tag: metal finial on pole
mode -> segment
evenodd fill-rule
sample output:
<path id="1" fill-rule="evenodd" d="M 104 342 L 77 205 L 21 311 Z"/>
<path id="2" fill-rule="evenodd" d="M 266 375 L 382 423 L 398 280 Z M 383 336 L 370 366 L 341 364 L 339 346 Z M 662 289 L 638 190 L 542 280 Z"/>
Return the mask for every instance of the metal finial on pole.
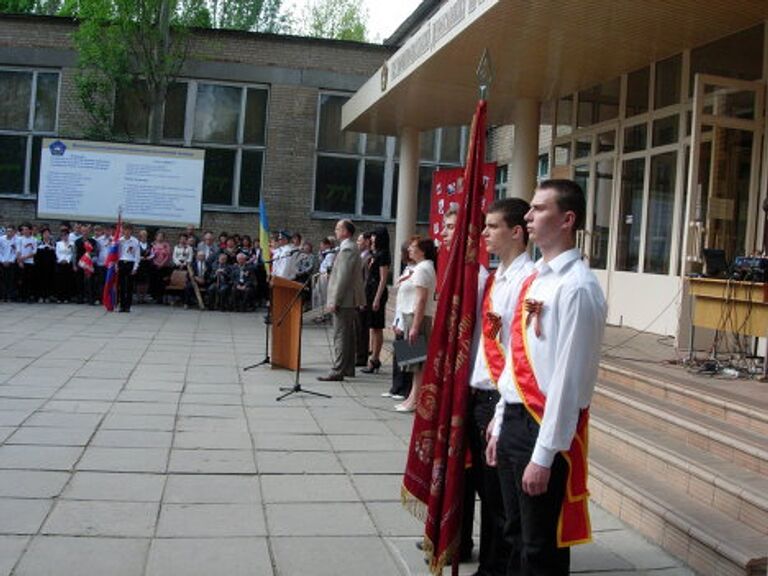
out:
<path id="1" fill-rule="evenodd" d="M 493 81 L 493 75 L 492 64 L 489 50 L 485 48 L 477 69 L 476 74 L 478 81 L 480 99 L 486 100 Z"/>

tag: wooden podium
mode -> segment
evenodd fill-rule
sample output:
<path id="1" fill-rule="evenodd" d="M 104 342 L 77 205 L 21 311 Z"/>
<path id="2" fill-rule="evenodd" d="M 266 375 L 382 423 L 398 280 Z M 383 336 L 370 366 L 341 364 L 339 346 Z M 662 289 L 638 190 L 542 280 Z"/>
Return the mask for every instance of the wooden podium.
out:
<path id="1" fill-rule="evenodd" d="M 300 358 L 302 319 L 302 299 L 299 295 L 303 288 L 302 284 L 279 277 L 273 277 L 270 315 L 272 319 L 272 337 L 271 364 L 273 368 L 285 368 L 296 371 L 300 370 Z"/>

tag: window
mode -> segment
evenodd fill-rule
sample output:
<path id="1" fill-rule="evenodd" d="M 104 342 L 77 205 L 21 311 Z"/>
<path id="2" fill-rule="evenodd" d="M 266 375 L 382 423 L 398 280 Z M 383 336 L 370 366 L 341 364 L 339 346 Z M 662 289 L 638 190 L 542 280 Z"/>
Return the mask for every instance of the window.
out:
<path id="1" fill-rule="evenodd" d="M 397 210 L 399 167 L 399 141 L 392 137 L 370 134 L 360 134 L 341 130 L 341 110 L 349 96 L 327 93 L 320 95 L 317 140 L 318 144 L 314 201 L 314 211 L 332 214 L 341 214 L 359 217 L 395 219 Z M 465 126 L 438 128 L 420 134 L 420 162 L 417 193 L 417 222 L 429 221 L 432 175 L 435 170 L 461 165 L 467 135 Z"/>
<path id="2" fill-rule="evenodd" d="M 655 85 L 654 109 L 659 109 L 671 105 L 680 103 L 681 84 L 682 62 L 682 56 L 678 55 L 656 63 Z"/>
<path id="3" fill-rule="evenodd" d="M 618 236 L 616 262 L 616 270 L 639 272 L 639 261 L 642 224 L 642 217 L 645 158 L 624 161 L 622 173 L 619 210 Z"/>
<path id="4" fill-rule="evenodd" d="M 624 138 L 623 151 L 627 153 L 645 150 L 647 146 L 647 125 L 644 123 L 625 128 L 624 133 Z"/>
<path id="5" fill-rule="evenodd" d="M 660 119 L 654 120 L 652 127 L 652 145 L 655 147 L 678 142 L 679 120 L 678 114 Z"/>
<path id="6" fill-rule="evenodd" d="M 266 145 L 266 124 L 269 92 L 265 87 L 208 83 L 191 80 L 170 83 L 163 108 L 161 144 L 204 148 L 206 153 L 203 182 L 203 201 L 206 205 L 248 208 L 258 208 L 260 198 Z M 131 140 L 147 141 L 149 134 L 149 111 L 145 104 L 146 86 L 142 81 L 120 91 L 116 96 L 114 123 L 115 134 Z"/>
<path id="7" fill-rule="evenodd" d="M 651 157 L 648 211 L 648 219 L 645 248 L 644 273 L 666 274 L 669 272 L 675 192 L 676 176 L 677 152 L 671 152 Z"/>
<path id="8" fill-rule="evenodd" d="M 593 124 L 599 123 L 614 119 L 618 117 L 620 94 L 620 78 L 615 78 L 614 80 L 587 90 L 579 92 L 578 99 L 578 108 L 577 121 L 578 127 L 587 127 Z"/>
<path id="9" fill-rule="evenodd" d="M 628 118 L 648 111 L 648 103 L 650 80 L 650 68 L 647 67 L 631 73 L 627 76 L 626 115 L 627 119 Z"/>
<path id="10" fill-rule="evenodd" d="M 692 50 L 690 57 L 690 95 L 693 95 L 695 73 L 701 73 L 747 80 L 756 80 L 762 77 L 763 67 L 763 45 L 764 27 L 762 23 L 756 26 Z"/>
<path id="11" fill-rule="evenodd" d="M 55 136 L 57 131 L 59 79 L 59 73 L 41 70 L 0 69 L 0 157 L 0 194 L 37 194 L 39 181 L 39 155 L 43 136 Z"/>
<path id="12" fill-rule="evenodd" d="M 496 169 L 494 192 L 494 198 L 498 199 L 507 197 L 508 173 L 508 165 L 498 165 Z"/>
<path id="13" fill-rule="evenodd" d="M 557 106 L 556 127 L 555 136 L 561 136 L 570 134 L 572 131 L 573 95 L 569 95 L 558 100 Z"/>
<path id="14" fill-rule="evenodd" d="M 590 252 L 590 267 L 594 269 L 607 269 L 607 263 L 610 226 L 614 163 L 613 158 L 596 162 L 596 167 L 592 221 Z"/>

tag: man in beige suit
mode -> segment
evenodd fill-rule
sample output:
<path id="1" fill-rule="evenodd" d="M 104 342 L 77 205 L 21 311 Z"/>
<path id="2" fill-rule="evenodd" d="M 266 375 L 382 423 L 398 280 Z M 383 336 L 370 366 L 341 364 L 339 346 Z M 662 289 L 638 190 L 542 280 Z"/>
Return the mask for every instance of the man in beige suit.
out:
<path id="1" fill-rule="evenodd" d="M 365 304 L 362 270 L 362 263 L 358 249 L 354 240 L 355 225 L 350 220 L 339 220 L 335 228 L 335 234 L 339 244 L 339 251 L 336 257 L 329 277 L 326 308 L 333 316 L 334 346 L 334 359 L 332 369 L 328 375 L 317 377 L 322 381 L 342 381 L 345 377 L 354 377 L 356 348 L 355 321 L 358 308 Z"/>

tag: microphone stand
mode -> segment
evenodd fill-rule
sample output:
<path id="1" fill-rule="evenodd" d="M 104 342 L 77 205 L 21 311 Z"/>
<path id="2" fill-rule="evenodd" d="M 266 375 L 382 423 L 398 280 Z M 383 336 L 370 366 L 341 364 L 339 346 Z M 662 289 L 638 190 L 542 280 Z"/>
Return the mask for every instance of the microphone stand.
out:
<path id="1" fill-rule="evenodd" d="M 325 398 L 331 398 L 331 395 L 326 394 L 302 388 L 300 382 L 303 322 L 303 311 L 302 314 L 302 320 L 299 326 L 299 337 L 297 370 L 295 372 L 295 378 L 293 386 L 287 387 L 280 387 L 279 390 L 284 393 L 275 399 L 280 401 L 296 393 L 303 393 Z M 311 281 L 314 275 L 310 275 L 302 285 L 302 289 L 298 290 L 295 296 L 284 309 L 280 317 L 277 321 L 276 326 L 281 326 L 287 315 L 296 303 L 302 296 L 305 290 Z"/>
<path id="2" fill-rule="evenodd" d="M 261 361 L 243 368 L 243 371 L 247 371 L 264 365 L 271 364 L 271 358 L 269 352 L 269 340 L 271 320 L 272 315 L 273 299 L 271 293 L 272 289 L 270 285 L 270 296 L 269 300 L 270 308 L 267 317 L 264 321 L 265 329 L 265 348 L 264 357 Z"/>

